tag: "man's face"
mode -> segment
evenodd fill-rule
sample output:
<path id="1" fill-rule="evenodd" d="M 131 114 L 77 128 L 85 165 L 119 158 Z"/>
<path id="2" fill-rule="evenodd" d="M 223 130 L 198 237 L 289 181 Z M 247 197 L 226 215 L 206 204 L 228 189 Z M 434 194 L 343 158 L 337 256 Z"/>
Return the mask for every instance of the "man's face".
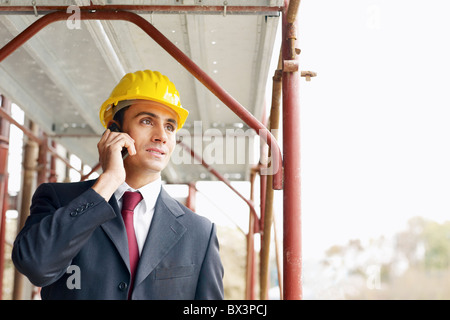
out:
<path id="1" fill-rule="evenodd" d="M 127 174 L 137 173 L 144 175 L 148 174 L 152 175 L 159 176 L 161 171 L 166 167 L 176 144 L 177 114 L 171 109 L 159 103 L 145 100 L 140 100 L 125 111 L 122 128 L 122 131 L 128 133 L 135 141 L 136 155 L 127 157 L 124 162 Z"/>

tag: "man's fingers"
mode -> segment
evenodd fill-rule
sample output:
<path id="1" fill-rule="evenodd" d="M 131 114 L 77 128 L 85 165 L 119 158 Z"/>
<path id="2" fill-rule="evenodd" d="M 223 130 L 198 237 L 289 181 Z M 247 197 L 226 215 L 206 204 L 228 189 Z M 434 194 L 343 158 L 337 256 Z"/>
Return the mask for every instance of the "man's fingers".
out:
<path id="1" fill-rule="evenodd" d="M 130 155 L 132 155 L 136 154 L 136 151 L 134 143 L 135 141 L 129 135 L 125 133 L 109 132 L 110 133 L 105 132 L 105 133 L 101 140 L 99 144 L 104 147 L 107 147 L 112 148 L 116 147 L 121 150 L 123 149 L 121 148 L 127 148 L 128 151 Z"/>
<path id="2" fill-rule="evenodd" d="M 133 143 L 126 147 L 128 151 L 129 155 L 133 156 L 134 155 L 137 153 L 136 150 L 134 143 L 133 141 Z"/>

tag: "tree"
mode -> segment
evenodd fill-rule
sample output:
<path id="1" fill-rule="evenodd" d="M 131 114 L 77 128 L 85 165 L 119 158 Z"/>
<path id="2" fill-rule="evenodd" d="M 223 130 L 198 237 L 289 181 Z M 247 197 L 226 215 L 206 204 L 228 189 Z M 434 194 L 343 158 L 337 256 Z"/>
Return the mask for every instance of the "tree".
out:
<path id="1" fill-rule="evenodd" d="M 353 240 L 344 246 L 333 246 L 327 252 L 323 265 L 333 271 L 335 281 L 333 288 L 350 288 L 344 294 L 347 299 L 450 299 L 450 222 L 440 223 L 420 217 L 416 217 L 409 220 L 407 229 L 397 233 L 392 239 L 380 237 L 364 244 L 359 240 Z M 359 277 L 360 281 L 355 281 Z"/>

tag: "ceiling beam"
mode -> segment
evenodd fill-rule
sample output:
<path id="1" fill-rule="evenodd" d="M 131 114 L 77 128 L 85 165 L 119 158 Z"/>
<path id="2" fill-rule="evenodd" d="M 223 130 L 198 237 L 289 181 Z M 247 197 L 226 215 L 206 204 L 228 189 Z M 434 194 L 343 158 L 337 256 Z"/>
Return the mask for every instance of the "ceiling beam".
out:
<path id="1" fill-rule="evenodd" d="M 111 27 L 108 25 L 104 25 L 101 21 L 95 20 L 85 20 L 85 25 L 102 57 L 104 58 L 109 69 L 114 78 L 115 82 L 119 82 L 120 79 L 125 75 L 125 71 L 122 63 L 123 59 L 120 59 L 117 54 L 118 51 L 114 48 L 110 38 L 104 29 Z M 75 0 L 75 3 L 80 6 L 86 5 L 86 0 Z M 102 5 L 104 4 L 102 0 L 92 0 L 93 5 Z"/>
<path id="2" fill-rule="evenodd" d="M 79 6 L 84 10 L 114 10 L 112 11 L 120 10 L 143 14 L 157 13 L 164 14 L 201 14 L 230 15 L 234 14 L 247 15 L 278 16 L 283 9 L 282 5 L 271 6 L 265 5 L 224 5 L 225 1 L 221 0 L 215 4 L 211 2 L 207 5 L 126 5 L 101 5 Z M 53 5 L 41 5 L 34 7 L 30 5 L 15 5 L 17 6 L 3 5 L 0 2 L 0 12 L 11 15 L 14 14 L 30 14 L 35 15 L 35 8 L 39 15 L 58 10 L 64 10 L 69 6 Z"/>
<path id="3" fill-rule="evenodd" d="M 121 61 L 118 56 L 116 51 L 113 46 L 110 39 L 107 34 L 103 25 L 100 21 L 96 20 L 89 20 L 85 22 L 87 29 L 91 36 L 95 44 L 101 55 L 105 60 L 106 64 L 114 78 L 115 82 L 118 83 L 119 81 L 126 73 Z"/>
<path id="4" fill-rule="evenodd" d="M 253 94 L 251 101 L 254 101 L 254 115 L 257 119 L 261 119 L 264 115 L 264 107 L 266 98 L 270 96 L 271 91 L 267 92 L 268 78 L 270 86 L 272 84 L 270 72 L 274 72 L 277 67 L 277 65 L 279 54 L 279 50 L 275 50 L 274 45 L 278 30 L 277 26 L 280 20 L 279 18 L 267 17 L 268 18 L 260 17 L 259 20 L 260 27 L 259 25 L 260 34 L 256 49 L 255 50 L 255 56 L 253 68 L 253 82 L 254 86 L 251 91 Z"/>
<path id="5" fill-rule="evenodd" d="M 102 21 L 98 22 L 103 26 L 103 29 L 111 45 L 112 49 L 115 53 L 117 57 L 120 62 L 125 73 L 131 70 L 139 70 L 143 64 L 141 57 L 138 53 L 139 51 L 134 42 L 130 36 L 129 24 L 125 22 L 119 21 Z"/>
<path id="6" fill-rule="evenodd" d="M 189 48 L 190 56 L 204 71 L 208 73 L 207 56 L 206 58 L 207 52 L 206 43 L 204 35 L 205 25 L 204 16 L 199 16 L 185 15 L 187 36 L 187 45 Z M 211 95 L 204 85 L 200 83 L 197 79 L 194 79 L 194 85 L 198 112 L 200 117 L 200 121 L 202 121 L 202 127 L 207 129 L 211 127 L 209 113 L 208 109 L 210 109 L 212 104 Z"/>

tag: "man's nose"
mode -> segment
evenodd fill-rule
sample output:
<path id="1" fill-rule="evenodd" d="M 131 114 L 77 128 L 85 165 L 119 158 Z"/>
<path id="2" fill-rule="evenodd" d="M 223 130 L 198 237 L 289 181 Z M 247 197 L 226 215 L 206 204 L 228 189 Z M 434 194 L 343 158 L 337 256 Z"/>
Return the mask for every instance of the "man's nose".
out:
<path id="1" fill-rule="evenodd" d="M 151 136 L 152 141 L 161 143 L 165 144 L 166 143 L 168 138 L 166 130 L 164 129 L 164 125 L 162 124 L 155 126 L 153 130 L 152 131 L 152 138 Z"/>

